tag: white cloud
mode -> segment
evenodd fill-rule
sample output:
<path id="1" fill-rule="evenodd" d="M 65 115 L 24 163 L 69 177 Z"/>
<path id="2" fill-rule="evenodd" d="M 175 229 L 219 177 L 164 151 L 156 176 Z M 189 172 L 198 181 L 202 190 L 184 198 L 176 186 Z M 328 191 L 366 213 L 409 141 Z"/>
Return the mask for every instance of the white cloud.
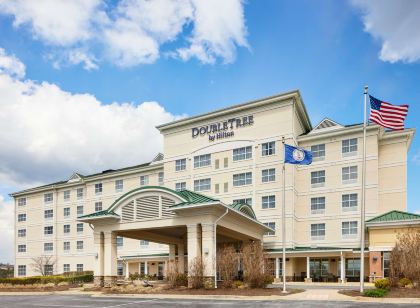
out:
<path id="1" fill-rule="evenodd" d="M 126 67 L 154 63 L 160 56 L 161 48 L 170 48 L 165 52 L 187 61 L 194 57 L 204 63 L 215 63 L 219 58 L 226 63 L 234 62 L 237 46 L 247 46 L 243 0 L 215 0 L 211 1 L 199 0 L 156 0 L 152 1 L 142 0 L 121 0 L 112 5 L 99 0 L 39 0 L 35 6 L 31 0 L 0 0 L 0 14 L 13 15 L 15 28 L 27 26 L 35 37 L 53 48 L 48 57 L 54 66 L 59 67 L 66 63 L 74 65 L 81 64 L 86 69 L 95 69 L 100 61 L 109 61 L 117 66 Z"/>
<path id="2" fill-rule="evenodd" d="M 391 0 L 352 0 L 352 4 L 361 10 L 363 15 L 363 22 L 365 27 L 365 31 L 369 33 L 376 39 L 380 41 L 382 46 L 379 56 L 381 60 L 393 63 L 400 61 L 409 63 L 418 61 L 420 58 L 420 1 L 414 0 L 397 1 Z"/>
<path id="3" fill-rule="evenodd" d="M 18 59 L 13 55 L 7 55 L 6 51 L 2 48 L 0 48 L 0 73 L 4 73 L 19 78 L 23 78 L 25 75 L 25 65 Z"/>
<path id="4" fill-rule="evenodd" d="M 0 178 L 3 185 L 14 185 L 19 182 L 21 186 L 67 178 L 74 171 L 87 173 L 141 163 L 149 160 L 162 149 L 162 138 L 155 126 L 181 117 L 169 113 L 156 102 L 103 104 L 91 94 L 76 94 L 64 91 L 55 84 L 44 82 L 40 83 L 29 80 L 21 80 L 4 73 L 0 74 L 0 142 L 1 146 L 0 157 Z"/>
<path id="5" fill-rule="evenodd" d="M 12 202 L 6 202 L 3 196 L 0 194 L 0 232 L 2 240 L 1 242 L 0 257 L 0 262 L 7 263 L 13 263 L 13 256 L 14 234 L 14 207 Z"/>

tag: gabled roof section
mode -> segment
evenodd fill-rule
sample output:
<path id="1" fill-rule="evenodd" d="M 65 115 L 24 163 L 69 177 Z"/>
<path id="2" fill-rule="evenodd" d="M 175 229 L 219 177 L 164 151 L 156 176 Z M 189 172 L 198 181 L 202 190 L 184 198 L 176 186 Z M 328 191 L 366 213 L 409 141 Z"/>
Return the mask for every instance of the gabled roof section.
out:
<path id="1" fill-rule="evenodd" d="M 245 214 L 254 219 L 257 219 L 255 213 L 250 205 L 243 203 L 235 203 L 231 205 L 229 205 L 233 208 Z"/>
<path id="2" fill-rule="evenodd" d="M 179 195 L 184 199 L 187 201 L 172 206 L 172 207 L 176 207 L 193 204 L 199 204 L 203 203 L 216 202 L 220 201 L 220 200 L 209 197 L 189 190 L 183 190 L 175 192 Z"/>
<path id="3" fill-rule="evenodd" d="M 164 158 L 164 157 L 163 153 L 158 153 L 153 159 L 151 163 L 159 162 L 163 160 Z"/>
<path id="4" fill-rule="evenodd" d="M 119 219 L 117 218 L 121 217 L 112 211 L 104 210 L 82 216 L 80 216 L 76 219 L 83 221 L 83 220 L 87 220 L 101 218 L 114 218 Z"/>
<path id="5" fill-rule="evenodd" d="M 69 179 L 67 182 L 70 183 L 78 182 L 82 180 L 84 177 L 84 176 L 78 173 L 73 173 L 73 174 Z"/>
<path id="6" fill-rule="evenodd" d="M 331 130 L 335 129 L 344 128 L 344 126 L 328 118 L 324 118 L 320 123 L 315 126 L 315 127 L 309 134 L 317 133 L 318 131 Z"/>
<path id="7" fill-rule="evenodd" d="M 376 223 L 397 222 L 405 222 L 409 221 L 418 220 L 420 224 L 420 215 L 412 213 L 394 210 L 378 216 L 371 219 L 367 220 L 367 223 Z"/>

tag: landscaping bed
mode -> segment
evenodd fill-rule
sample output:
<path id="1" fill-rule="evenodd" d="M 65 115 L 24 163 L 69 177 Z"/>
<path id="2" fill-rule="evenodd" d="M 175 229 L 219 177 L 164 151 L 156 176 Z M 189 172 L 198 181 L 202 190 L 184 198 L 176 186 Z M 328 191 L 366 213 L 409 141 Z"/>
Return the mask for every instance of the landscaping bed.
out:
<path id="1" fill-rule="evenodd" d="M 391 290 L 386 293 L 383 297 L 388 298 L 420 298 L 420 289 L 418 288 L 408 289 L 410 288 L 392 288 Z M 363 296 L 365 296 L 358 291 L 359 290 L 340 290 L 339 293 L 342 294 L 354 297 Z"/>
<path id="2" fill-rule="evenodd" d="M 63 285 L 46 285 L 42 284 L 44 285 L 13 285 L 15 286 L 9 285 L 0 285 L 0 292 L 45 292 L 62 291 L 66 291 L 70 289 L 70 288 L 74 288 L 77 286 Z"/>

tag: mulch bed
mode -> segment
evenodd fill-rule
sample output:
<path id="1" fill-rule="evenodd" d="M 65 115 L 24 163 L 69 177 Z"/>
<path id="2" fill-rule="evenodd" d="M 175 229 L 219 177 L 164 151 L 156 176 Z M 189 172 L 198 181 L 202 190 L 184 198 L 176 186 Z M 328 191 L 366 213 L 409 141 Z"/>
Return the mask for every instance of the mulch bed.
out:
<path id="1" fill-rule="evenodd" d="M 14 287 L 0 287 L 0 292 L 45 292 L 62 291 L 66 291 L 70 289 L 70 286 L 66 285 L 61 285 L 63 286 L 55 286 L 35 287 L 27 287 L 23 288 L 18 286 Z"/>
<path id="2" fill-rule="evenodd" d="M 420 298 L 420 288 L 415 288 L 411 289 L 405 288 L 394 288 L 389 291 L 385 297 L 390 298 Z M 340 290 L 339 293 L 342 294 L 355 297 L 358 296 L 364 296 L 357 290 Z"/>

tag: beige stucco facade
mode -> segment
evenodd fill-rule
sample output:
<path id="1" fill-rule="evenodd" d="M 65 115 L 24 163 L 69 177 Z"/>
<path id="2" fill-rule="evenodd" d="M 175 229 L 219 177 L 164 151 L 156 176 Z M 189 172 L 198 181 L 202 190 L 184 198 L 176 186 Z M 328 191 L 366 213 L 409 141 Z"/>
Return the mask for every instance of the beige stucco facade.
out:
<path id="1" fill-rule="evenodd" d="M 240 227 L 226 218 L 219 221 L 221 236 L 229 230 L 235 230 L 235 238 L 261 236 L 268 253 L 276 261 L 276 276 L 280 276 L 282 197 L 283 138 L 286 143 L 312 150 L 321 149 L 310 166 L 286 165 L 285 202 L 287 262 L 286 271 L 288 278 L 298 280 L 313 276 L 317 279 L 328 276 L 332 279 L 345 278 L 343 272 L 354 265 L 351 260 L 359 259 L 360 237 L 361 178 L 363 147 L 363 125 L 343 126 L 327 118 L 314 128 L 311 124 L 299 91 L 291 92 L 254 101 L 167 124 L 158 127 L 163 137 L 163 155 L 158 155 L 151 163 L 89 176 L 74 175 L 69 180 L 13 194 L 15 201 L 15 223 L 16 277 L 20 265 L 25 265 L 25 275 L 35 275 L 30 266 L 32 256 L 52 253 L 58 261 L 53 272 L 60 273 L 68 263 L 71 271 L 79 269 L 92 270 L 98 266 L 104 271 L 125 275 L 129 272 L 139 272 L 158 275 L 169 259 L 172 243 L 146 236 L 139 231 L 126 236 L 115 251 L 103 247 L 105 260 L 116 257 L 119 261 L 118 268 L 107 269 L 107 265 L 98 265 L 98 244 L 108 236 L 111 241 L 116 241 L 116 236 L 123 235 L 123 220 L 111 220 L 103 224 L 93 223 L 94 231 L 86 221 L 78 221 L 77 206 L 83 206 L 83 214 L 95 213 L 95 203 L 102 202 L 102 210 L 106 209 L 124 194 L 142 186 L 161 186 L 172 190 L 187 189 L 216 199 L 229 206 L 238 200 L 249 202 L 259 222 L 264 223 L 276 231 L 265 235 L 248 234 L 248 225 Z M 366 188 L 366 220 L 393 210 L 407 211 L 407 155 L 414 133 L 412 129 L 388 133 L 375 124 L 367 127 Z M 201 234 L 200 245 L 212 245 L 211 240 L 204 238 L 206 225 L 213 225 L 218 214 L 209 220 L 202 213 L 194 216 L 193 222 L 177 222 L 177 228 L 182 225 L 186 235 L 190 232 L 188 225 L 199 225 Z M 367 237 L 366 248 L 388 236 L 384 232 L 375 236 L 375 232 Z M 146 228 L 159 228 L 164 226 L 163 220 L 153 219 Z M 187 241 L 189 236 L 183 236 L 184 250 L 196 249 Z M 145 228 L 144 221 L 140 221 L 141 226 L 131 222 L 130 230 Z M 53 235 L 44 235 L 45 226 L 53 226 Z M 44 243 L 52 243 L 53 251 L 44 252 Z M 53 218 L 44 218 L 46 209 L 53 209 Z M 48 192 L 53 194 L 52 203 L 43 200 Z M 95 191 L 95 184 L 102 184 L 102 192 Z M 26 245 L 26 252 L 19 252 L 18 245 Z M 64 251 L 64 242 L 70 242 L 70 250 Z M 26 221 L 19 221 L 19 214 L 26 214 Z M 64 225 L 70 225 L 70 233 L 64 233 Z M 83 241 L 83 249 L 77 249 L 77 241 Z M 26 229 L 26 236 L 19 236 L 19 230 Z M 77 189 L 83 189 L 83 196 L 77 197 Z M 83 223 L 83 232 L 77 232 L 77 226 Z M 64 217 L 65 208 L 70 208 L 70 214 Z M 368 252 L 364 263 L 369 267 Z M 63 197 L 69 191 L 70 196 L 68 200 Z"/>

